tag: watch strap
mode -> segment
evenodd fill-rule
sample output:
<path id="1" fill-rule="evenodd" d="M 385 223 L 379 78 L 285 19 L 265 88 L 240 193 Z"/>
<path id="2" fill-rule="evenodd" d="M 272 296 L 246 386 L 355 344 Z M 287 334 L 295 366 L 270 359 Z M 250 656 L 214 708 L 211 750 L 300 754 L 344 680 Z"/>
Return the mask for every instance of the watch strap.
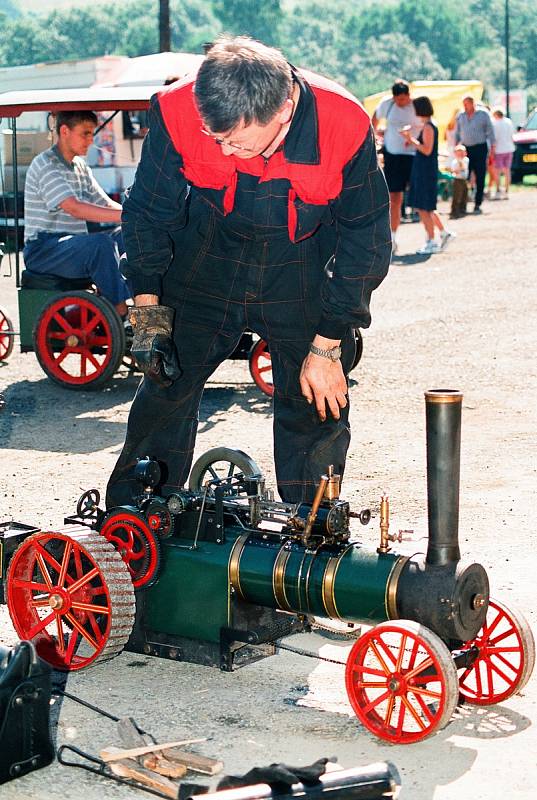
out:
<path id="1" fill-rule="evenodd" d="M 323 349 L 318 347 L 313 344 L 310 344 L 310 352 L 317 355 L 330 359 L 332 361 L 337 361 L 341 356 L 341 347 L 338 345 L 328 349 Z"/>

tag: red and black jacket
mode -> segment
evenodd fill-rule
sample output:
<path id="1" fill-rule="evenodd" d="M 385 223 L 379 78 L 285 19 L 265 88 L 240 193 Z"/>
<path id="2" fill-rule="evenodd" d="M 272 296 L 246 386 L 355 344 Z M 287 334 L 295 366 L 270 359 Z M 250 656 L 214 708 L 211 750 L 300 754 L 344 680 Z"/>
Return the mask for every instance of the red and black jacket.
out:
<path id="1" fill-rule="evenodd" d="M 186 224 L 188 197 L 191 192 L 198 193 L 225 218 L 241 214 L 245 200 L 240 188 L 248 179 L 287 187 L 285 217 L 265 220 L 270 226 L 285 223 L 290 241 L 297 242 L 313 234 L 328 221 L 335 226 L 334 271 L 323 288 L 323 317 L 318 333 L 338 339 L 349 326 L 368 327 L 370 294 L 387 273 L 390 255 L 390 237 L 388 219 L 388 195 L 384 179 L 378 167 L 369 117 L 357 100 L 337 83 L 302 71 L 293 73 L 300 87 L 300 95 L 290 128 L 280 149 L 267 160 L 260 156 L 244 159 L 223 155 L 221 147 L 212 139 L 201 132 L 202 124 L 194 99 L 192 76 L 170 86 L 152 99 L 150 131 L 145 141 L 134 184 L 124 204 L 123 225 L 129 265 L 128 271 L 135 293 L 161 294 L 161 279 L 171 260 L 171 234 Z"/>

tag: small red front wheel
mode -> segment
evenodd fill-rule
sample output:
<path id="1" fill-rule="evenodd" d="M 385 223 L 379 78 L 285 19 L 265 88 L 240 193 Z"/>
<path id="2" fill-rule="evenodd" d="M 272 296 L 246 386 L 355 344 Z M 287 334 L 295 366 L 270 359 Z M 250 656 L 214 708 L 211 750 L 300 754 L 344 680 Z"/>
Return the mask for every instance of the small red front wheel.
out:
<path id="1" fill-rule="evenodd" d="M 160 545 L 157 536 L 149 526 L 147 520 L 134 509 L 123 508 L 111 511 L 104 519 L 100 531 L 100 535 L 114 546 L 127 566 L 135 589 L 147 588 L 155 582 L 159 574 L 160 560 Z"/>
<path id="2" fill-rule="evenodd" d="M 79 670 L 118 655 L 128 641 L 134 621 L 134 592 L 128 571 L 115 549 L 97 534 L 86 531 L 68 535 L 55 532 L 39 532 L 25 539 L 12 556 L 6 580 L 8 609 L 17 634 L 21 639 L 32 641 L 40 658 L 58 670 L 67 671 Z"/>
<path id="3" fill-rule="evenodd" d="M 253 346 L 249 355 L 249 367 L 252 377 L 258 388 L 271 398 L 274 394 L 271 355 L 265 340 L 259 339 Z"/>
<path id="4" fill-rule="evenodd" d="M 535 663 L 535 643 L 529 624 L 520 612 L 506 607 L 501 602 L 490 600 L 484 625 L 473 640 L 465 643 L 464 648 L 477 647 L 479 654 L 471 667 L 464 669 L 459 680 L 459 689 L 467 703 L 478 705 L 492 705 L 503 701 L 522 689 L 526 684 L 533 671 Z"/>
<path id="5" fill-rule="evenodd" d="M 0 361 L 7 360 L 12 353 L 14 341 L 14 328 L 9 318 L 0 310 Z"/>
<path id="6" fill-rule="evenodd" d="M 407 744 L 419 741 L 443 728 L 449 721 L 456 707 L 458 699 L 457 673 L 450 651 L 438 636 L 427 628 L 412 621 L 400 620 L 376 625 L 361 636 L 350 651 L 346 667 L 346 689 L 351 704 L 360 722 L 371 732 L 383 740 L 398 744 Z"/>

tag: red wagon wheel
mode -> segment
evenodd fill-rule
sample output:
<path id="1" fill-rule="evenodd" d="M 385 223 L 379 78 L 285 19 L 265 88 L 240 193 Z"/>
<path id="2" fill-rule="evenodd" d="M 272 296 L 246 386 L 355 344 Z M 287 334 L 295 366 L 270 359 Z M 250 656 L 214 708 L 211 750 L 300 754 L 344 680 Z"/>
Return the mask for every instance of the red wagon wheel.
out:
<path id="1" fill-rule="evenodd" d="M 421 740 L 443 728 L 448 722 L 457 704 L 458 696 L 457 672 L 449 650 L 439 637 L 427 628 L 412 621 L 384 622 L 368 631 L 353 645 L 346 666 L 346 688 L 350 702 L 361 723 L 370 731 L 382 739 L 396 744 L 407 744 Z"/>
<path id="2" fill-rule="evenodd" d="M 249 368 L 253 379 L 257 386 L 267 395 L 272 397 L 274 392 L 271 357 L 266 341 L 261 339 L 255 343 L 250 352 L 249 357 Z"/>
<path id="3" fill-rule="evenodd" d="M 33 642 L 40 657 L 55 668 L 64 671 L 74 671 L 111 658 L 121 652 L 129 637 L 134 620 L 134 593 L 129 574 L 116 551 L 95 532 L 68 535 L 52 532 L 40 532 L 24 540 L 12 557 L 7 576 L 7 606 L 19 638 Z"/>
<path id="4" fill-rule="evenodd" d="M 9 357 L 13 349 L 14 341 L 14 328 L 9 318 L 0 310 L 0 361 L 5 360 Z"/>
<path id="5" fill-rule="evenodd" d="M 96 295 L 82 291 L 62 295 L 45 306 L 40 315 L 34 331 L 34 348 L 40 365 L 50 379 L 64 387 L 74 389 L 98 388 L 108 381 L 118 369 L 125 351 L 125 333 L 120 318 L 112 305 L 106 300 Z"/>
<path id="6" fill-rule="evenodd" d="M 145 588 L 152 584 L 157 578 L 160 565 L 160 546 L 157 535 L 150 528 L 145 518 L 136 512 L 123 509 L 111 512 L 104 520 L 99 534 L 114 546 L 128 568 L 135 589 Z"/>
<path id="7" fill-rule="evenodd" d="M 501 602 L 490 600 L 485 623 L 474 640 L 465 643 L 465 647 L 477 646 L 479 655 L 474 663 L 461 674 L 459 681 L 460 692 L 468 703 L 478 705 L 490 705 L 498 703 L 508 698 L 524 687 L 532 673 L 535 663 L 535 643 L 530 627 L 521 612 L 507 609 Z"/>

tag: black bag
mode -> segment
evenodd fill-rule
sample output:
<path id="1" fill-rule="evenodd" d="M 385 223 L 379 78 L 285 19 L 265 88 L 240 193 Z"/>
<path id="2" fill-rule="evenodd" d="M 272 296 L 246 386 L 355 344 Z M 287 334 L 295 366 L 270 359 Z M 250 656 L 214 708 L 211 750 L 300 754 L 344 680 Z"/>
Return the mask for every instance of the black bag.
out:
<path id="1" fill-rule="evenodd" d="M 50 764 L 54 758 L 54 750 L 50 730 L 51 668 L 37 657 L 33 644 L 28 641 L 23 641 L 11 649 L 0 646 L 0 784 Z"/>

